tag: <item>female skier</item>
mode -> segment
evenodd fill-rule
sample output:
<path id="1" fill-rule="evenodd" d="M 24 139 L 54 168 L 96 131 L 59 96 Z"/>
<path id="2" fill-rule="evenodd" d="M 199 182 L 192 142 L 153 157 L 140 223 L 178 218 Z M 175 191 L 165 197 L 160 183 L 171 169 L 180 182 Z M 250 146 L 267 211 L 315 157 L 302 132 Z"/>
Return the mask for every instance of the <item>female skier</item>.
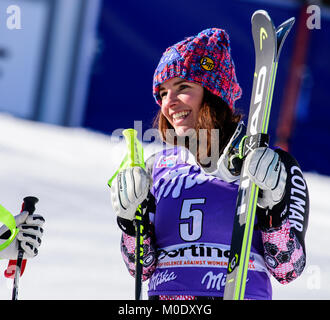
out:
<path id="1" fill-rule="evenodd" d="M 154 74 L 153 94 L 160 108 L 155 122 L 163 141 L 173 146 L 153 155 L 146 160 L 146 170 L 139 167 L 128 168 L 118 174 L 112 185 L 111 198 L 119 226 L 123 232 L 121 246 L 122 255 L 130 273 L 135 275 L 135 231 L 133 222 L 137 206 L 145 201 L 147 208 L 145 218 L 143 281 L 149 279 L 148 299 L 219 299 L 223 297 L 241 164 L 237 154 L 237 145 L 244 131 L 241 114 L 235 112 L 234 103 L 241 95 L 241 89 L 237 81 L 228 36 L 224 30 L 213 28 L 205 30 L 174 45 L 165 51 Z M 274 276 L 279 282 L 285 284 L 297 278 L 304 269 L 306 257 L 304 241 L 309 209 L 307 186 L 297 161 L 288 153 L 282 150 L 263 147 L 251 151 L 246 158 L 249 178 L 260 188 L 255 229 L 253 237 L 245 295 L 245 299 L 272 299 L 270 275 Z"/>

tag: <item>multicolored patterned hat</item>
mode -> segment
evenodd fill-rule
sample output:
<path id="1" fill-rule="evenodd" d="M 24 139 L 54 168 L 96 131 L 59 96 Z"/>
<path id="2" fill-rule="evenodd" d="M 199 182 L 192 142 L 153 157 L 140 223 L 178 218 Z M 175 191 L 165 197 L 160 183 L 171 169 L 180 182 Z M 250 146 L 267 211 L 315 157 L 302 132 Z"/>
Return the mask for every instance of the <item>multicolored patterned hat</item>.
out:
<path id="1" fill-rule="evenodd" d="M 231 57 L 231 52 L 229 38 L 228 34 L 222 29 L 215 28 L 211 28 L 202 31 L 196 36 L 189 37 L 182 41 L 168 48 L 164 53 L 158 65 L 154 75 L 153 86 L 153 94 L 157 103 L 161 106 L 161 99 L 159 95 L 159 88 L 162 83 L 174 77 L 179 77 L 192 82 L 198 83 L 215 95 L 220 96 L 233 110 L 235 101 L 241 97 L 242 91 L 237 81 L 234 63 Z"/>

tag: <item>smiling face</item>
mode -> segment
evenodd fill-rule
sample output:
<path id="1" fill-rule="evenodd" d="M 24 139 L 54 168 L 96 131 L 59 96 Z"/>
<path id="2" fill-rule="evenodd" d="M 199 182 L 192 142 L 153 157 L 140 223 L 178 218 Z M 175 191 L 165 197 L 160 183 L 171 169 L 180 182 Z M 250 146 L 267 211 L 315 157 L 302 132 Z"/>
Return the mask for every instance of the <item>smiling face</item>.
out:
<path id="1" fill-rule="evenodd" d="M 182 136 L 186 135 L 187 131 L 194 128 L 197 121 L 199 111 L 202 104 L 204 90 L 202 86 L 196 83 L 189 82 L 179 77 L 175 77 L 163 83 L 160 87 L 159 93 L 161 98 L 161 111 L 173 127 L 178 136 Z"/>

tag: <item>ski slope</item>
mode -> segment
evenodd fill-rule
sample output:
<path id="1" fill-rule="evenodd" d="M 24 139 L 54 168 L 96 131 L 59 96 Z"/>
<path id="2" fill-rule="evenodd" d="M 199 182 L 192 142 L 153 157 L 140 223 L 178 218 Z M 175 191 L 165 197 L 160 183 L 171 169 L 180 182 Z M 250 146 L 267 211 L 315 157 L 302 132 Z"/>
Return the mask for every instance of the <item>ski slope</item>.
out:
<path id="1" fill-rule="evenodd" d="M 40 199 L 36 212 L 42 214 L 46 220 L 43 242 L 38 256 L 28 261 L 24 276 L 20 279 L 19 299 L 43 300 L 56 299 L 72 300 L 77 299 L 89 300 L 94 299 L 134 299 L 134 279 L 129 275 L 121 258 L 119 243 L 120 235 L 112 209 L 107 181 L 117 168 L 125 152 L 125 144 L 112 137 L 82 129 L 66 128 L 18 119 L 4 114 L 0 114 L 0 203 L 15 215 L 19 212 L 23 197 L 30 195 L 36 196 Z M 310 220 L 306 238 L 307 256 L 307 266 L 302 276 L 288 285 L 281 285 L 273 282 L 273 299 L 330 299 L 330 203 L 330 177 L 309 173 L 305 173 L 310 192 Z M 11 299 L 12 281 L 2 276 L 8 261 L 2 260 L 0 268 L 0 299 Z M 156 149 L 151 145 L 145 148 L 146 157 Z M 146 286 L 144 284 L 144 299 L 147 299 Z"/>

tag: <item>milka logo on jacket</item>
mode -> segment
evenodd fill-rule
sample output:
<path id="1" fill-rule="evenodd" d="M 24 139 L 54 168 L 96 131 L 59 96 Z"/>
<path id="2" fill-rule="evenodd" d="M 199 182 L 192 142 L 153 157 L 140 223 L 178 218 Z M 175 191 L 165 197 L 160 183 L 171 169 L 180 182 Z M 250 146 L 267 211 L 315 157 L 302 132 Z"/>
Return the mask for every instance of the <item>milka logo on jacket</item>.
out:
<path id="1" fill-rule="evenodd" d="M 149 282 L 149 289 L 152 290 L 156 290 L 158 286 L 164 283 L 167 283 L 176 279 L 177 277 L 177 276 L 174 272 L 170 272 L 169 274 L 168 270 L 165 270 L 165 272 L 154 273 L 151 278 Z"/>
<path id="2" fill-rule="evenodd" d="M 226 275 L 225 274 L 221 272 L 216 275 L 214 275 L 212 271 L 209 271 L 209 272 L 205 274 L 201 282 L 201 284 L 206 284 L 206 288 L 207 290 L 212 289 L 216 289 L 217 291 L 221 291 L 225 286 L 226 279 Z"/>
<path id="3" fill-rule="evenodd" d="M 182 166 L 184 167 L 179 167 L 175 170 L 169 170 L 156 182 L 154 186 L 156 191 L 156 198 L 157 202 L 163 197 L 167 197 L 170 193 L 172 196 L 172 198 L 179 198 L 181 195 L 182 189 L 188 190 L 196 185 L 200 185 L 208 181 L 216 179 L 215 177 L 203 174 L 198 166 Z"/>

